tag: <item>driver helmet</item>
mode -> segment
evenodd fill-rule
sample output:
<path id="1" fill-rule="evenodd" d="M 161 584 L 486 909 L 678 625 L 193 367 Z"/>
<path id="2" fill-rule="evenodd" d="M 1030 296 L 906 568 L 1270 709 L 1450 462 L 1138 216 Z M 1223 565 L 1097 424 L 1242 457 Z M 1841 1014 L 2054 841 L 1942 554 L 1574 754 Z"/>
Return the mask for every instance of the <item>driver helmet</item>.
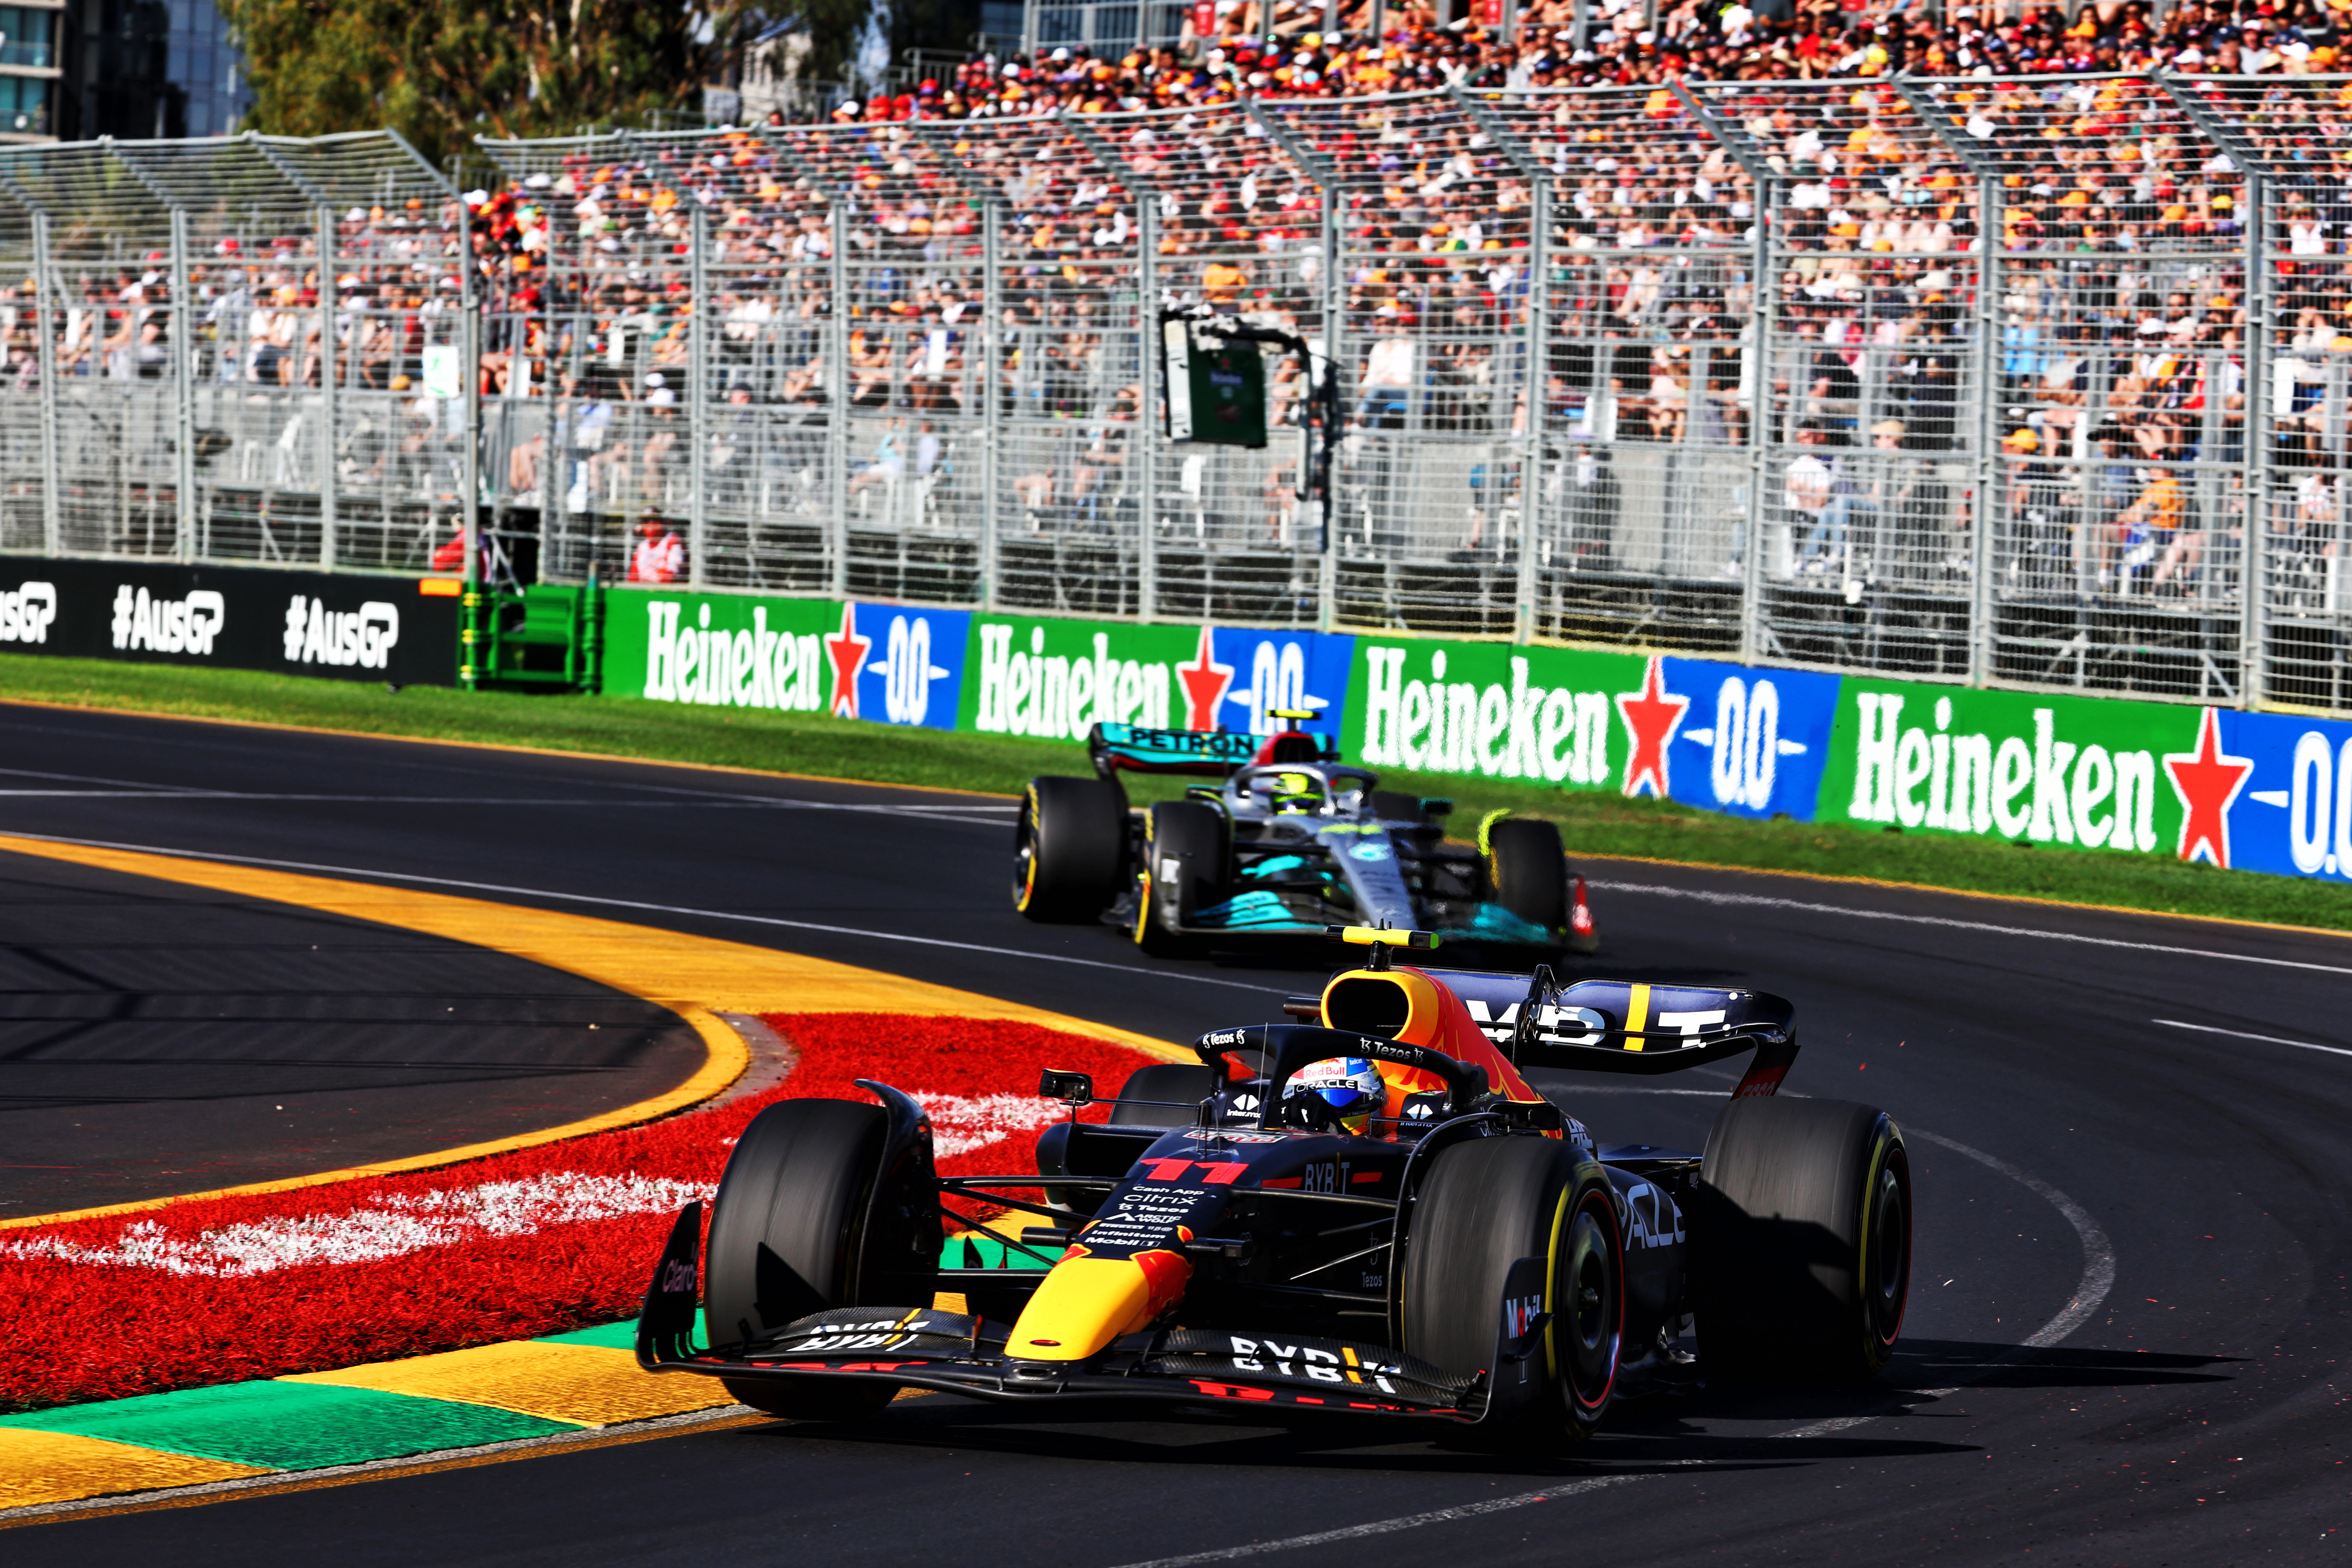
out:
<path id="1" fill-rule="evenodd" d="M 1320 781 L 1311 774 L 1301 773 L 1285 773 L 1276 775 L 1270 794 L 1269 804 L 1276 814 L 1313 814 L 1320 811 L 1324 800 Z"/>
<path id="2" fill-rule="evenodd" d="M 1295 1124 L 1332 1126 L 1352 1134 L 1362 1135 L 1372 1119 L 1384 1111 L 1387 1099 L 1386 1083 L 1373 1063 L 1366 1058 L 1345 1057 L 1318 1061 L 1299 1070 L 1284 1089 L 1285 1120 Z M 1311 1099 L 1319 1099 L 1326 1110 L 1318 1117 L 1303 1103 Z"/>

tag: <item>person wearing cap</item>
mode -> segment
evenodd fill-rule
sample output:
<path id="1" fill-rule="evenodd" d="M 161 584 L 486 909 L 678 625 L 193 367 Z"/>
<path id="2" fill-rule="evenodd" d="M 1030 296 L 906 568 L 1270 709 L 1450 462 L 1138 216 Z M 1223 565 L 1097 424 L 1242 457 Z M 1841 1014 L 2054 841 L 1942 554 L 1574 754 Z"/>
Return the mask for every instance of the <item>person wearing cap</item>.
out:
<path id="1" fill-rule="evenodd" d="M 632 583 L 664 584 L 678 582 L 685 570 L 685 546 L 683 541 L 658 513 L 647 511 L 637 527 L 638 541 L 633 552 L 626 580 Z"/>
<path id="2" fill-rule="evenodd" d="M 2072 521 L 2060 470 L 2044 459 L 2042 437 L 2032 427 L 2019 426 L 2002 440 L 2002 452 L 2008 460 L 2007 520 L 2016 555 L 2011 570 L 2024 576 L 2030 586 L 2051 587 L 2063 579 L 2065 563 L 2074 556 Z"/>
<path id="3" fill-rule="evenodd" d="M 1806 531 L 1799 551 L 1796 569 L 1801 575 L 1826 572 L 1834 559 L 1843 564 L 1849 552 L 1848 520 L 1855 501 L 1851 483 L 1839 460 L 1828 449 L 1827 433 L 1820 420 L 1807 417 L 1801 422 L 1798 432 L 1799 455 L 1790 461 L 1784 475 L 1784 501 L 1793 521 L 1806 523 Z"/>

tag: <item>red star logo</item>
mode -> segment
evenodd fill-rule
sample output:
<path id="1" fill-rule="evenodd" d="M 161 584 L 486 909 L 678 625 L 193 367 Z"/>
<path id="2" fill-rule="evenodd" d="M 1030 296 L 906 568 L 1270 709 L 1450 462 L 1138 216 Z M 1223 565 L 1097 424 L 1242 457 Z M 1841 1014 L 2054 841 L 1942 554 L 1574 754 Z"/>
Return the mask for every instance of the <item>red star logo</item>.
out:
<path id="1" fill-rule="evenodd" d="M 1664 688 L 1662 658 L 1654 655 L 1648 658 L 1641 691 L 1616 695 L 1614 700 L 1633 743 L 1621 789 L 1627 797 L 1638 795 L 1645 788 L 1656 798 L 1666 798 L 1670 794 L 1668 748 L 1674 734 L 1690 705 L 1690 699 L 1666 693 Z"/>
<path id="2" fill-rule="evenodd" d="M 1194 663 L 1176 665 L 1175 668 L 1184 692 L 1187 711 L 1184 728 L 1195 731 L 1213 731 L 1221 728 L 1216 716 L 1235 672 L 1233 667 L 1215 663 L 1211 629 L 1206 624 L 1202 628 Z"/>
<path id="3" fill-rule="evenodd" d="M 2177 850 L 2184 862 L 2203 858 L 2222 869 L 2231 867 L 2229 810 L 2253 769 L 2252 759 L 2230 756 L 2221 751 L 2217 710 L 2204 710 L 2194 752 L 2166 754 L 2161 758 L 2185 811 Z"/>
<path id="4" fill-rule="evenodd" d="M 859 636 L 855 627 L 855 605 L 845 604 L 844 616 L 839 634 L 824 639 L 833 670 L 832 691 L 827 711 L 834 716 L 853 719 L 859 717 L 856 687 L 857 678 L 873 639 Z"/>

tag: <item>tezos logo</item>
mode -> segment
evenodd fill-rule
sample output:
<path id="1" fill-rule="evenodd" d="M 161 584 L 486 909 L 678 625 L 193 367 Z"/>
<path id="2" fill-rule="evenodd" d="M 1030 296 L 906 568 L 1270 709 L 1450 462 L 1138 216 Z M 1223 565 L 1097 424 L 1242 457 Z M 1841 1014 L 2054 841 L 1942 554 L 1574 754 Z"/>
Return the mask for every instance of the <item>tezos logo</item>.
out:
<path id="1" fill-rule="evenodd" d="M 116 590 L 110 630 L 113 648 L 206 656 L 212 654 L 215 639 L 226 620 L 224 595 L 215 590 L 193 590 L 179 600 L 152 597 L 147 588 L 121 584 Z M 46 589 L 47 584 L 26 584 L 26 595 L 37 585 Z M 54 615 L 54 590 L 50 590 L 50 614 Z"/>
<path id="2" fill-rule="evenodd" d="M 329 611 L 319 599 L 298 594 L 291 597 L 286 616 L 283 647 L 287 662 L 383 669 L 387 667 L 391 650 L 398 641 L 400 619 L 396 605 L 382 601 L 366 601 L 356 612 Z"/>
<path id="3" fill-rule="evenodd" d="M 47 630 L 57 616 L 58 594 L 54 584 L 43 582 L 26 582 L 15 592 L 0 593 L 0 642 L 46 643 Z"/>

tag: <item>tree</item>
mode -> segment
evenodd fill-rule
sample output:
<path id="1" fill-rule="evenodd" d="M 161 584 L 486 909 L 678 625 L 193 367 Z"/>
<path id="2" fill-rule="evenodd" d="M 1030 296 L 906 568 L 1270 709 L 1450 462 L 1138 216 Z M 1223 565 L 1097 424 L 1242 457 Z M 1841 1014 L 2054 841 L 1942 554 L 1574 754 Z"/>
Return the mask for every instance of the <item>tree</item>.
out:
<path id="1" fill-rule="evenodd" d="M 469 149 L 477 133 L 501 138 L 569 134 L 586 125 L 646 124 L 655 111 L 692 111 L 740 16 L 740 0 L 709 0 L 699 8 L 654 0 L 224 0 L 223 7 L 245 50 L 256 99 L 252 126 L 269 133 L 308 135 L 390 126 L 436 163 Z"/>

